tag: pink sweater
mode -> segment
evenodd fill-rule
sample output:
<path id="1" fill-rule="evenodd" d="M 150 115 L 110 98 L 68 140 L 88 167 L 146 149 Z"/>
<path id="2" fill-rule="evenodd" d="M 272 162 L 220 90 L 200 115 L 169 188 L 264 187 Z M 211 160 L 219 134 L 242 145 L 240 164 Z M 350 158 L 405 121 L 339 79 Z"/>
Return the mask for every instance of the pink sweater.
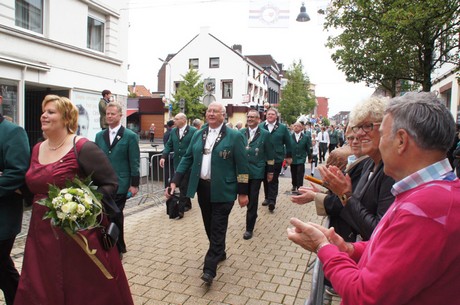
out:
<path id="1" fill-rule="evenodd" d="M 341 252 L 333 245 L 323 246 L 318 255 L 324 266 L 325 275 L 330 279 L 335 289 L 341 296 L 343 305 L 358 305 L 362 304 L 383 305 L 416 305 L 455 304 L 460 302 L 460 221 L 460 180 L 453 181 L 432 181 L 398 195 L 394 202 L 376 228 L 370 240 L 366 242 L 355 243 L 355 251 L 352 258 Z"/>

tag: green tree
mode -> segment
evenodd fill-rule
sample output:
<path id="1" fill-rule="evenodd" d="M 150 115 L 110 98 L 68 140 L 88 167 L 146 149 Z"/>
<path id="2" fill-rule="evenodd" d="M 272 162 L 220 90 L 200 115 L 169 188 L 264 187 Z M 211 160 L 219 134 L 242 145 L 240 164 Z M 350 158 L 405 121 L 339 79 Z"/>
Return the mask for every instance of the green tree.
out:
<path id="1" fill-rule="evenodd" d="M 305 73 L 304 75 L 302 62 L 299 59 L 299 63 L 294 61 L 292 65 L 286 73 L 287 83 L 283 91 L 281 100 L 280 101 L 279 111 L 283 120 L 290 124 L 294 123 L 301 114 L 308 113 L 312 111 L 316 105 L 314 96 L 310 90 L 310 82 L 308 77 Z"/>
<path id="2" fill-rule="evenodd" d="M 412 83 L 422 87 L 424 91 L 431 91 L 431 72 L 444 63 L 452 63 L 459 66 L 459 60 L 460 2 L 456 0 L 430 0 L 418 1 L 396 0 L 332 0 L 327 12 L 325 27 L 326 31 L 334 28 L 342 30 L 341 34 L 329 37 L 327 46 L 335 50 L 332 58 L 337 65 L 346 75 L 348 81 L 355 82 L 363 81 L 370 85 L 382 86 L 394 95 L 398 92 L 398 85 Z M 406 90 L 411 88 L 401 88 Z"/>
<path id="3" fill-rule="evenodd" d="M 183 79 L 175 95 L 173 95 L 174 101 L 172 101 L 173 105 L 173 116 L 181 111 L 180 106 L 180 101 L 182 98 L 185 102 L 185 113 L 188 119 L 192 120 L 196 118 L 203 119 L 205 114 L 206 108 L 202 103 L 201 98 L 203 95 L 203 81 L 200 80 L 201 76 L 198 72 L 192 68 L 184 75 L 180 75 Z"/>

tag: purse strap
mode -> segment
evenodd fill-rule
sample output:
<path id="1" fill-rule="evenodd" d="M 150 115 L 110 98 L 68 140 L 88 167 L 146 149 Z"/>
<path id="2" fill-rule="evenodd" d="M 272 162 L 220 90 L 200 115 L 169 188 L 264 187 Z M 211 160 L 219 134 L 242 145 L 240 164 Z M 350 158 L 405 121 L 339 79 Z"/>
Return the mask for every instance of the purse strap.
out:
<path id="1" fill-rule="evenodd" d="M 85 177 L 87 176 L 85 171 L 81 163 L 79 158 L 79 154 L 76 145 L 76 140 L 77 136 L 75 135 L 73 139 L 73 145 L 74 153 L 76 157 L 78 165 L 80 170 L 84 175 Z"/>

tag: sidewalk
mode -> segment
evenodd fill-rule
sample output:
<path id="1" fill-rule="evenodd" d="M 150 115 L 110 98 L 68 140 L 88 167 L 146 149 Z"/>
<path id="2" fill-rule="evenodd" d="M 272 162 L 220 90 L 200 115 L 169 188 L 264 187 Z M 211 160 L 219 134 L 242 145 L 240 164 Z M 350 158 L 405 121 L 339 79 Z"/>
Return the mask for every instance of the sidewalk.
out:
<path id="1" fill-rule="evenodd" d="M 229 227 L 227 235 L 227 260 L 220 263 L 215 280 L 210 288 L 203 284 L 201 278 L 203 261 L 208 245 L 202 222 L 198 203 L 193 198 L 193 208 L 180 220 L 170 220 L 166 214 L 164 204 L 154 204 L 148 201 L 141 205 L 136 205 L 125 209 L 125 234 L 128 250 L 123 259 L 123 264 L 131 287 L 131 291 L 136 305 L 149 304 L 303 304 L 308 297 L 311 283 L 311 272 L 306 273 L 308 264 L 314 261 L 315 255 L 304 250 L 287 239 L 286 229 L 289 225 L 289 219 L 294 216 L 306 221 L 321 223 L 322 217 L 317 217 L 313 203 L 301 206 L 293 204 L 286 193 L 291 188 L 290 178 L 280 177 L 280 193 L 275 213 L 270 213 L 266 207 L 259 206 L 259 216 L 254 233 L 254 237 L 249 241 L 242 238 L 245 228 L 245 208 L 240 208 L 236 202 L 230 216 Z M 18 238 L 13 251 L 16 266 L 20 269 L 22 262 L 24 238 Z M 337 300 L 331 304 L 338 304 Z"/>

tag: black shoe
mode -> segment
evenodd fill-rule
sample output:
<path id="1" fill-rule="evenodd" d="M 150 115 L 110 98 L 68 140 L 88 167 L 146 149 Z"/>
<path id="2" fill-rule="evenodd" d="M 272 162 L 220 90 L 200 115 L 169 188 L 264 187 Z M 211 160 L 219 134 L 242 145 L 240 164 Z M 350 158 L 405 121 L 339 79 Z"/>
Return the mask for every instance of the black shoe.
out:
<path id="1" fill-rule="evenodd" d="M 184 211 L 186 212 L 192 209 L 190 208 L 192 207 L 187 206 L 185 206 Z"/>
<path id="2" fill-rule="evenodd" d="M 262 202 L 262 206 L 268 206 L 269 204 L 269 200 L 265 199 L 267 200 L 265 200 Z"/>
<path id="3" fill-rule="evenodd" d="M 293 192 L 297 190 L 297 188 L 293 186 L 291 189 L 291 192 Z"/>
<path id="4" fill-rule="evenodd" d="M 201 278 L 207 285 L 211 285 L 213 281 L 213 276 L 208 273 L 203 273 L 203 276 L 202 274 Z"/>
<path id="5" fill-rule="evenodd" d="M 269 207 L 269 211 L 272 212 L 275 210 L 275 203 L 274 202 L 270 202 Z"/>
<path id="6" fill-rule="evenodd" d="M 183 218 L 184 217 L 184 213 L 183 212 L 179 212 L 179 215 L 174 219 L 178 220 Z"/>
<path id="7" fill-rule="evenodd" d="M 251 231 L 246 231 L 243 236 L 243 239 L 248 240 L 252 238 L 253 236 L 253 232 Z"/>

